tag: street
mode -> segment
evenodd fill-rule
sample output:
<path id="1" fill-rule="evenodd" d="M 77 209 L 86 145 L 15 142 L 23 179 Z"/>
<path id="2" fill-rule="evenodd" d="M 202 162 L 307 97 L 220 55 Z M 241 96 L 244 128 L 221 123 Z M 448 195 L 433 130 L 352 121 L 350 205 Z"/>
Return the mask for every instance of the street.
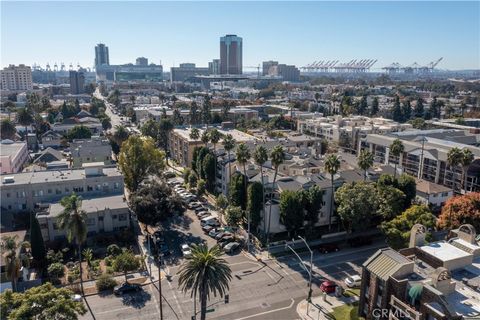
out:
<path id="1" fill-rule="evenodd" d="M 298 319 L 295 306 L 306 297 L 308 292 L 308 275 L 295 256 L 288 256 L 263 262 L 257 261 L 243 251 L 234 255 L 224 255 L 225 260 L 230 264 L 232 272 L 229 295 L 229 303 L 225 304 L 224 298 L 211 296 L 208 305 L 207 319 Z M 182 243 L 207 243 L 210 247 L 217 242 L 203 233 L 198 220 L 192 211 L 188 210 L 184 216 L 176 217 L 165 226 L 165 238 L 173 254 L 165 260 L 163 272 L 171 277 L 162 277 L 163 309 L 164 319 L 191 319 L 194 314 L 194 301 L 189 292 L 183 293 L 178 285 L 178 272 L 183 261 L 179 248 Z M 118 297 L 111 295 L 97 295 L 86 297 L 87 301 L 94 314 L 96 319 L 159 319 L 159 304 L 158 281 L 156 276 L 154 282 L 143 286 L 143 292 L 137 294 Z M 378 243 L 372 246 L 360 248 L 348 248 L 329 254 L 314 253 L 313 264 L 313 296 L 320 295 L 319 285 L 325 279 L 333 280 L 342 286 L 345 276 L 352 274 L 359 274 L 363 261 L 384 244 Z M 310 254 L 301 254 L 304 263 L 308 265 L 310 260 Z M 158 273 L 158 269 L 153 265 L 152 274 Z M 88 314 L 80 319 L 94 319 Z M 197 302 L 196 310 L 198 315 L 200 306 Z"/>

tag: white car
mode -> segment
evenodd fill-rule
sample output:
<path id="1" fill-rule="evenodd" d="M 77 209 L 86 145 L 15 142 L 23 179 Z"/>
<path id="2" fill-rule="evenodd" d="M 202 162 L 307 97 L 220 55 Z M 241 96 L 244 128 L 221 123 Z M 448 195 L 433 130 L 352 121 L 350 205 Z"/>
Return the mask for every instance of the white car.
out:
<path id="1" fill-rule="evenodd" d="M 192 256 L 191 255 L 192 253 L 190 248 L 188 244 L 182 244 L 181 248 L 183 256 L 186 257 Z"/>
<path id="2" fill-rule="evenodd" d="M 78 294 L 76 294 L 72 296 L 72 300 L 75 302 L 79 302 L 82 301 L 82 296 Z"/>
<path id="3" fill-rule="evenodd" d="M 361 285 L 361 277 L 358 275 L 351 275 L 353 276 L 348 276 L 345 280 L 345 284 L 349 287 L 351 288 L 358 287 Z"/>

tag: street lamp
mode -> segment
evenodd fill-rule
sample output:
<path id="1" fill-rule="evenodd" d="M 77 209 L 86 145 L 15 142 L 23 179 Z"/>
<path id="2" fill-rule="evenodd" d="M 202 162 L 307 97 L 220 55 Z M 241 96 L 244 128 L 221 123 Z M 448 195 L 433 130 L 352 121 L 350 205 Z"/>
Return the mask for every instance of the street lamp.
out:
<path id="1" fill-rule="evenodd" d="M 163 320 L 163 311 L 162 296 L 162 292 L 161 281 L 162 283 L 161 275 L 161 271 L 162 259 L 163 253 L 160 252 L 159 255 L 159 264 L 158 268 L 159 282 L 159 298 L 160 316 L 160 320 Z"/>
<path id="2" fill-rule="evenodd" d="M 307 302 L 309 303 L 311 302 L 312 290 L 312 283 L 313 263 L 313 252 L 309 246 L 305 239 L 299 236 L 299 240 L 300 238 L 304 243 L 310 252 L 310 268 L 309 270 L 303 261 L 294 249 L 287 243 L 286 242 L 285 247 L 290 249 L 296 256 L 299 260 L 302 265 L 307 272 L 309 276 L 309 290 L 307 298 Z M 307 304 L 307 316 L 309 312 L 309 307 Z M 293 238 L 292 241 L 294 241 Z"/>

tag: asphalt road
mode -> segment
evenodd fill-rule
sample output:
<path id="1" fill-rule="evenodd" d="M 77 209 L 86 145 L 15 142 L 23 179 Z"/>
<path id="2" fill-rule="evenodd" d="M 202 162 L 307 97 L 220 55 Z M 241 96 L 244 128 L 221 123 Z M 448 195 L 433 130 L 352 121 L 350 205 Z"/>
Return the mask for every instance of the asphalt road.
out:
<path id="1" fill-rule="evenodd" d="M 224 255 L 232 270 L 232 280 L 230 284 L 230 302 L 226 305 L 223 298 L 211 296 L 207 306 L 210 311 L 207 315 L 207 319 L 255 319 L 259 320 L 270 319 L 280 320 L 297 319 L 296 306 L 308 294 L 308 274 L 295 256 L 288 256 L 262 263 L 253 260 L 243 252 L 232 255 Z M 194 313 L 194 302 L 190 294 L 182 292 L 178 284 L 178 272 L 182 262 L 180 247 L 181 243 L 206 243 L 210 246 L 217 242 L 203 233 L 198 220 L 190 210 L 182 217 L 177 217 L 166 226 L 166 240 L 173 253 L 165 262 L 164 271 L 172 277 L 162 280 L 163 306 L 164 319 L 190 319 Z M 158 282 L 144 286 L 142 293 L 118 297 L 112 295 L 86 297 L 87 301 L 95 315 L 95 319 L 159 319 L 159 303 Z M 346 276 L 359 272 L 364 261 L 383 244 L 370 247 L 340 250 L 339 252 L 328 254 L 315 253 L 313 261 L 314 267 L 312 286 L 314 297 L 320 294 L 319 284 L 326 279 L 334 280 L 341 285 Z M 310 254 L 301 254 L 304 263 L 309 264 Z M 88 314 L 80 319 L 93 319 Z M 197 313 L 200 308 L 197 303 Z"/>

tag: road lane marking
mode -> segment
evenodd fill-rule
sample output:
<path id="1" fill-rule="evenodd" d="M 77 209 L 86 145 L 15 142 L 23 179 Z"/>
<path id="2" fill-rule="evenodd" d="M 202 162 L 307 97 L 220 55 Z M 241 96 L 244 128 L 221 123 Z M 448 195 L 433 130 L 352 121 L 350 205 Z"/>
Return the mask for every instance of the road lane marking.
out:
<path id="1" fill-rule="evenodd" d="M 272 310 L 267 311 L 265 312 L 259 313 L 252 315 L 240 318 L 235 319 L 237 320 L 242 320 L 251 318 L 267 314 L 283 310 L 289 309 L 294 305 L 295 301 L 293 298 L 291 298 L 291 302 L 289 306 Z"/>

